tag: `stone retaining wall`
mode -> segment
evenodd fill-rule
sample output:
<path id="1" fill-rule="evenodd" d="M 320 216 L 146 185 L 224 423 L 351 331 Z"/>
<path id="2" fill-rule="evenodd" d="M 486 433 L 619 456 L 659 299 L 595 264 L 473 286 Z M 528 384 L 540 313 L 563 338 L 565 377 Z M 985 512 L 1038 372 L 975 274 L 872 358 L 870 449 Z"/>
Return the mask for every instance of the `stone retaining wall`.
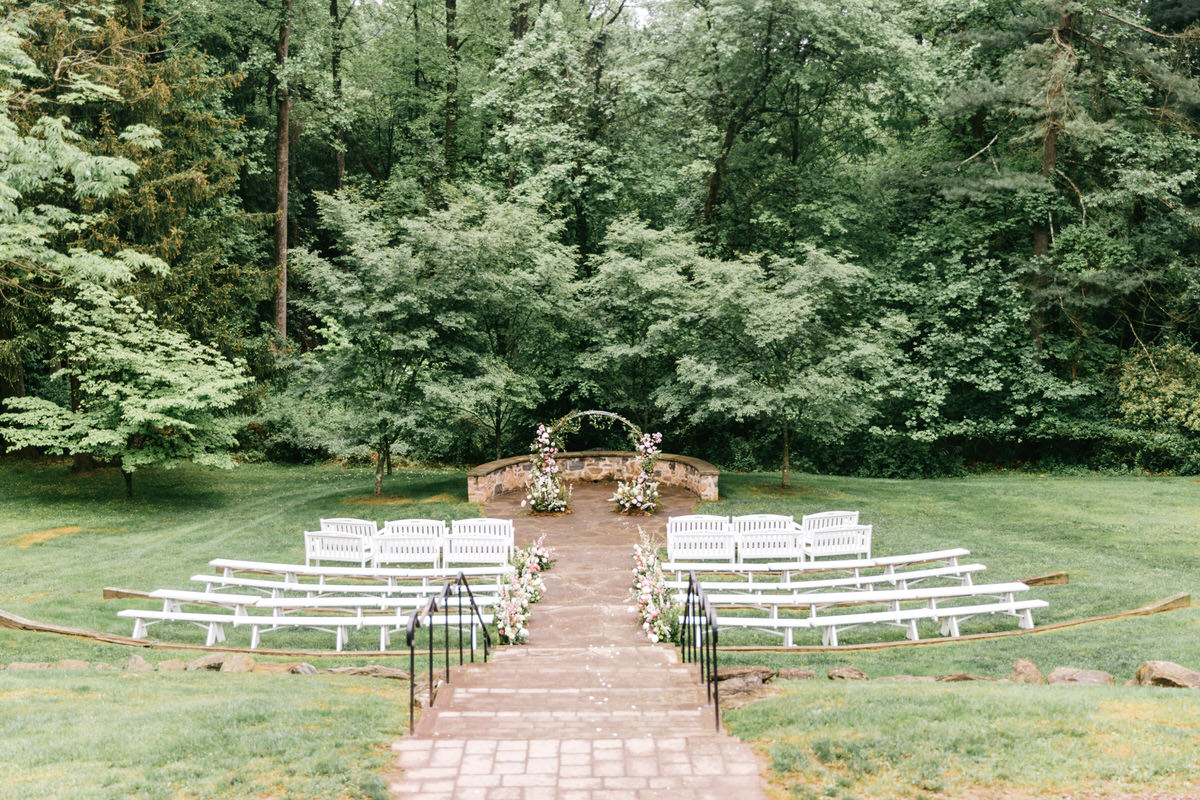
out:
<path id="1" fill-rule="evenodd" d="M 634 476 L 636 453 L 616 451 L 561 452 L 557 459 L 566 482 L 627 480 Z M 468 501 L 482 503 L 502 493 L 524 489 L 531 467 L 529 456 L 518 456 L 486 463 L 476 467 L 468 473 Z M 681 455 L 662 454 L 655 469 L 655 476 L 664 484 L 685 488 L 695 493 L 701 501 L 717 501 L 719 469 L 705 461 Z"/>

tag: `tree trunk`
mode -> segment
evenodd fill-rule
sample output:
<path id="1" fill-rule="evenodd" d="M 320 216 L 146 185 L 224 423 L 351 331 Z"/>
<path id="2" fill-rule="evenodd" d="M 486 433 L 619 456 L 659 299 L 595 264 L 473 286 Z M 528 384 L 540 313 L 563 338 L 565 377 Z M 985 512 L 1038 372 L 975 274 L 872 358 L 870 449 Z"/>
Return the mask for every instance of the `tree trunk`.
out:
<path id="1" fill-rule="evenodd" d="M 1073 21 L 1069 11 L 1064 8 L 1057 26 L 1051 33 L 1056 45 L 1050 69 L 1051 78 L 1046 90 L 1047 113 L 1041 159 L 1041 176 L 1048 180 L 1056 173 L 1059 137 L 1063 122 L 1059 107 L 1065 93 L 1063 71 L 1058 64 L 1063 60 L 1075 62 L 1075 55 L 1070 41 Z M 1039 359 L 1044 349 L 1045 314 L 1042 295 L 1048 283 L 1041 261 L 1048 256 L 1052 233 L 1051 226 L 1052 222 L 1048 211 L 1046 220 L 1037 219 L 1033 227 L 1034 274 L 1030 283 L 1030 332 L 1036 355 Z"/>
<path id="2" fill-rule="evenodd" d="M 445 44 L 447 52 L 448 66 L 445 88 L 445 128 L 444 157 L 447 181 L 455 180 L 458 155 L 456 126 L 459 111 L 457 94 L 458 90 L 459 44 L 456 27 L 457 0 L 445 0 L 445 21 L 446 25 Z"/>
<path id="3" fill-rule="evenodd" d="M 386 444 L 381 439 L 376 461 L 374 494 L 381 497 L 382 491 L 382 485 L 384 473 L 384 465 L 387 458 L 385 451 Z"/>
<path id="4" fill-rule="evenodd" d="M 344 110 L 343 102 L 344 98 L 343 81 L 341 73 L 341 63 L 343 50 L 342 35 L 343 20 L 340 14 L 339 0 L 330 0 L 330 17 L 332 38 L 331 47 L 331 76 L 336 115 L 334 127 L 335 141 L 334 190 L 342 188 L 345 171 L 345 162 L 346 140 L 342 117 Z"/>
<path id="5" fill-rule="evenodd" d="M 783 449 L 782 472 L 782 486 L 786 488 L 790 487 L 790 421 L 786 415 L 783 416 Z"/>
<path id="6" fill-rule="evenodd" d="M 287 64 L 292 17 L 292 0 L 282 0 L 279 34 L 276 50 L 277 88 L 276 206 L 275 235 L 277 289 L 275 305 L 275 329 L 280 340 L 285 342 L 287 327 L 287 280 L 289 152 L 290 94 L 285 73 Z"/>
<path id="7" fill-rule="evenodd" d="M 122 468 L 122 473 L 125 485 L 125 496 L 128 501 L 133 499 L 133 486 L 132 481 L 133 473 Z"/>

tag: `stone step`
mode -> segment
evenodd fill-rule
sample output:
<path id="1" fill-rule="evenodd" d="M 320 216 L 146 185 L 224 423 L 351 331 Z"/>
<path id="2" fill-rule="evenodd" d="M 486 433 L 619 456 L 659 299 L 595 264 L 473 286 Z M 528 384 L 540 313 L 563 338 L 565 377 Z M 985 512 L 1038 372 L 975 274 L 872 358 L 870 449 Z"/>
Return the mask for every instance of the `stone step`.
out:
<path id="1" fill-rule="evenodd" d="M 526 711 L 504 710 L 500 711 L 432 709 L 423 713 L 416 730 L 417 737 L 430 737 L 440 739 L 492 739 L 499 740 L 524 739 L 553 732 L 555 739 L 636 738 L 697 735 L 715 731 L 715 718 L 711 708 L 693 707 L 688 708 L 641 710 L 540 710 Z"/>

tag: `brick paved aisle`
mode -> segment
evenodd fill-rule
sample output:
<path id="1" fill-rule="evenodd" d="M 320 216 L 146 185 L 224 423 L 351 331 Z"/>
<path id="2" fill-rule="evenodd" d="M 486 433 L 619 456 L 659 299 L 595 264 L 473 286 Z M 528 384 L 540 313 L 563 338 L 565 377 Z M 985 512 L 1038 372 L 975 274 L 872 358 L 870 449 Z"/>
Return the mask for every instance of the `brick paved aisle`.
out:
<path id="1" fill-rule="evenodd" d="M 452 685 L 439 688 L 435 709 L 424 710 L 414 735 L 394 743 L 398 766 L 388 783 L 396 800 L 588 800 L 765 800 L 760 764 L 748 745 L 714 730 L 714 715 L 693 666 L 679 664 L 674 647 L 650 644 L 639 634 L 628 596 L 637 528 L 662 531 L 667 516 L 689 513 L 695 498 L 685 491 L 666 487 L 661 511 L 651 518 L 628 518 L 611 512 L 612 484 L 576 485 L 572 514 L 562 517 L 529 517 L 516 493 L 499 497 L 487 505 L 487 516 L 514 518 L 519 546 L 545 532 L 558 562 L 546 575 L 547 595 L 533 608 L 530 645 L 500 648 L 491 664 L 452 670 Z"/>

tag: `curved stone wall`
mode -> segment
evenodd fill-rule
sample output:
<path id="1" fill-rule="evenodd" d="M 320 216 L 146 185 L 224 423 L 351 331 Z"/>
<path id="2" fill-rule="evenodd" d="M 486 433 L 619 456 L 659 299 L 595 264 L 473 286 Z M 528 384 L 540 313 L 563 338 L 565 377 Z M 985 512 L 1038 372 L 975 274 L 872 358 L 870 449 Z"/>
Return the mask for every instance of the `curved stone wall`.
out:
<path id="1" fill-rule="evenodd" d="M 630 479 L 634 475 L 636 453 L 617 451 L 562 452 L 557 458 L 565 480 L 569 483 L 585 481 L 610 481 Z M 477 466 L 468 473 L 468 501 L 482 503 L 499 494 L 524 489 L 531 466 L 529 456 L 518 456 L 490 462 Z M 664 484 L 685 488 L 696 494 L 701 501 L 714 501 L 718 499 L 718 468 L 700 459 L 680 455 L 662 454 L 655 469 L 655 476 Z"/>

